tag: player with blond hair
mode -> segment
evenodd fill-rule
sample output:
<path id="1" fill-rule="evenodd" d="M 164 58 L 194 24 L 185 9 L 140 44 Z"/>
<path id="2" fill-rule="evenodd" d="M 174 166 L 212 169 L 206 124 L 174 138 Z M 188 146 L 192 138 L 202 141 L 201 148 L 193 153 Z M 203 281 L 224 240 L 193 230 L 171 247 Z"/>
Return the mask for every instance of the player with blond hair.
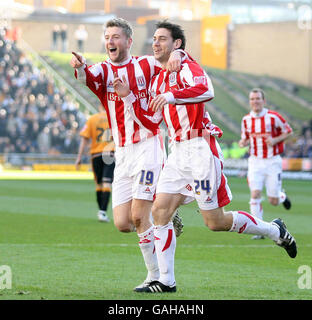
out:
<path id="1" fill-rule="evenodd" d="M 146 279 L 139 287 L 147 286 L 151 281 L 158 279 L 159 273 L 157 258 L 154 248 L 154 231 L 151 219 L 151 209 L 156 189 L 158 178 L 164 162 L 164 145 L 158 128 L 142 127 L 135 121 L 121 99 L 116 94 L 113 82 L 116 77 L 124 77 L 129 84 L 131 89 L 138 98 L 142 108 L 147 108 L 148 94 L 147 90 L 152 76 L 161 71 L 161 66 L 153 56 L 133 57 L 130 53 L 132 42 L 132 27 L 125 19 L 117 18 L 107 21 L 105 31 L 105 48 L 110 58 L 106 61 L 88 66 L 81 55 L 74 53 L 71 62 L 72 67 L 75 68 L 75 75 L 79 81 L 87 85 L 92 92 L 96 94 L 105 108 L 107 113 L 116 149 L 115 154 L 116 163 L 112 188 L 112 200 L 114 223 L 121 232 L 130 232 L 136 230 L 139 238 L 139 245 L 148 273 Z M 176 52 L 171 55 L 172 59 L 167 67 L 172 70 L 179 70 L 182 52 Z M 182 224 L 179 222 L 177 232 L 181 233 Z"/>

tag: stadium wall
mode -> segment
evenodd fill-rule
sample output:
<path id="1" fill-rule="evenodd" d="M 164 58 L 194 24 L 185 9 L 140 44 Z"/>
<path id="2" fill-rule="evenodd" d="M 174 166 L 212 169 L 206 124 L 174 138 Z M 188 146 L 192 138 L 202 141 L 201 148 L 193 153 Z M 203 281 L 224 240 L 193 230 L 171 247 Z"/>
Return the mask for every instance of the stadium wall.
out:
<path id="1" fill-rule="evenodd" d="M 265 74 L 270 76 L 277 77 L 297 83 L 306 86 L 312 87 L 312 30 L 303 30 L 299 28 L 296 22 L 280 22 L 278 23 L 269 23 L 247 24 L 235 25 L 233 29 L 228 33 L 230 44 L 228 54 L 228 68 L 237 71 L 261 75 Z M 68 25 L 68 51 L 76 50 L 76 42 L 74 38 L 74 32 L 80 23 L 71 23 L 64 21 L 46 21 L 12 20 L 12 27 L 19 27 L 22 31 L 22 37 L 38 52 L 51 50 L 52 38 L 52 30 L 54 25 L 65 23 Z M 173 21 L 182 25 L 187 38 L 187 44 L 186 48 L 197 61 L 202 61 L 200 44 L 201 40 L 200 29 L 201 31 L 200 21 Z M 103 31 L 103 24 L 85 24 L 89 35 L 85 47 L 87 52 L 101 52 L 101 35 Z M 134 32 L 134 41 L 132 49 L 132 53 L 135 55 L 145 54 L 147 46 L 147 29 L 146 25 L 133 24 Z"/>
<path id="2" fill-rule="evenodd" d="M 12 27 L 19 27 L 21 30 L 21 36 L 33 49 L 39 52 L 48 51 L 52 49 L 52 34 L 53 26 L 56 24 L 60 25 L 64 23 L 68 26 L 68 52 L 75 51 L 77 50 L 77 45 L 74 36 L 75 31 L 81 23 L 69 23 L 65 21 L 40 21 L 18 20 L 12 20 Z M 88 33 L 88 38 L 85 44 L 85 52 L 97 53 L 101 51 L 102 47 L 101 38 L 103 31 L 103 24 L 84 24 Z M 144 25 L 135 25 L 134 41 L 132 49 L 134 54 L 141 54 L 144 43 L 140 39 L 146 39 L 146 29 Z M 60 40 L 59 42 L 59 48 L 61 48 Z"/>
<path id="3" fill-rule="evenodd" d="M 55 23 L 60 25 L 64 23 L 68 25 L 68 52 L 76 50 L 77 46 L 74 37 L 74 33 L 80 23 L 71 23 L 64 21 L 34 21 L 18 19 L 12 21 L 12 27 L 19 27 L 21 30 L 22 38 L 34 49 L 39 52 L 52 50 L 52 30 Z M 200 41 L 200 21 L 175 21 L 179 23 L 185 31 L 187 39 L 187 50 L 191 53 L 193 58 L 200 61 L 200 49 L 199 45 Z M 101 51 L 101 37 L 103 30 L 103 24 L 85 24 L 88 34 L 88 38 L 85 45 L 85 51 L 95 53 Z M 145 25 L 133 24 L 132 23 L 134 31 L 134 40 L 132 48 L 132 53 L 135 55 L 139 55 L 146 54 L 143 49 L 146 47 L 147 33 L 147 29 Z M 198 32 L 194 32 L 194 30 L 198 30 Z"/>
<path id="4" fill-rule="evenodd" d="M 229 61 L 230 69 L 237 71 L 261 75 L 265 74 L 270 76 L 277 77 L 307 86 L 312 87 L 312 31 L 300 29 L 296 22 L 281 22 L 277 23 L 264 23 L 235 25 L 234 29 L 229 34 L 231 38 L 231 47 L 229 57 Z"/>

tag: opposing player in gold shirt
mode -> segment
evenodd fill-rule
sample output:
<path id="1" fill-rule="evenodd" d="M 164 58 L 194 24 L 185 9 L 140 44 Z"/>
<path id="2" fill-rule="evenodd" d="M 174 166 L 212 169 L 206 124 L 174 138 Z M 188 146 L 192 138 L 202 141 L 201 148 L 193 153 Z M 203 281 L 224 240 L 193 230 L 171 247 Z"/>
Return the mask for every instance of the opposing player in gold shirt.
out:
<path id="1" fill-rule="evenodd" d="M 113 179 L 113 174 L 115 165 L 114 154 L 115 146 L 112 137 L 107 116 L 102 104 L 99 107 L 99 112 L 91 116 L 87 121 L 84 127 L 80 132 L 81 140 L 77 157 L 75 164 L 77 170 L 79 169 L 85 148 L 91 140 L 90 151 L 92 168 L 94 175 L 96 190 L 96 196 L 98 207 L 99 207 L 98 216 L 99 221 L 104 222 L 109 222 L 109 218 L 107 215 L 107 208 L 111 192 L 111 187 Z"/>

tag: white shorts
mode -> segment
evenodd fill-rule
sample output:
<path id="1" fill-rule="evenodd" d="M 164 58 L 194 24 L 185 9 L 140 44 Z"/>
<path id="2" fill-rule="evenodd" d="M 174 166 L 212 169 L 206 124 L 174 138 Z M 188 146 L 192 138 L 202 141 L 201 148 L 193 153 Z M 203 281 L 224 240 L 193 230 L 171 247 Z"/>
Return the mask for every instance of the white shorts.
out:
<path id="1" fill-rule="evenodd" d="M 163 165 L 165 154 L 162 139 L 158 136 L 154 136 L 138 143 L 129 146 L 121 147 L 116 147 L 115 156 L 116 160 L 115 162 L 114 179 L 112 185 L 112 208 L 134 199 L 140 199 L 153 201 L 155 194 L 156 187 L 161 169 Z"/>
<path id="2" fill-rule="evenodd" d="M 248 181 L 249 187 L 251 191 L 256 190 L 262 191 L 264 184 L 266 189 L 267 196 L 272 197 L 278 197 L 282 187 L 282 158 L 278 155 L 271 158 L 262 159 L 250 156 L 248 160 Z"/>
<path id="3" fill-rule="evenodd" d="M 210 141 L 202 137 L 197 137 L 190 140 L 180 142 L 173 145 L 163 170 L 162 169 L 157 187 L 156 193 L 164 193 L 181 194 L 186 196 L 184 204 L 196 200 L 200 209 L 205 210 L 210 210 L 227 205 L 232 200 L 232 195 L 225 176 L 222 171 L 223 165 L 223 158 L 221 150 L 215 138 L 211 136 Z"/>

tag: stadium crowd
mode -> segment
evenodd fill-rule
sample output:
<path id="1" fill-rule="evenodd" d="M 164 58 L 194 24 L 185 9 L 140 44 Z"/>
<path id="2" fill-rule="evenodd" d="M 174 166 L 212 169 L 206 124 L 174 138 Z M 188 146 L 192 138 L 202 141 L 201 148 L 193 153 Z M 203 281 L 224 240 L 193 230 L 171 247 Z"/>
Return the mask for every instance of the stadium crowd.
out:
<path id="1" fill-rule="evenodd" d="M 285 152 L 284 157 L 291 158 L 308 158 L 312 159 L 312 119 L 309 121 L 304 122 L 302 126 L 300 135 L 298 137 L 294 137 L 294 139 L 287 143 Z"/>
<path id="2" fill-rule="evenodd" d="M 57 88 L 52 78 L 48 75 L 44 69 L 40 70 L 32 64 L 30 60 L 26 58 L 25 54 L 17 47 L 14 41 L 7 39 L 4 28 L 0 32 L 0 153 L 41 153 L 58 154 L 62 153 L 73 154 L 77 153 L 79 142 L 79 132 L 86 120 L 84 114 L 78 109 L 79 105 L 62 89 Z"/>

